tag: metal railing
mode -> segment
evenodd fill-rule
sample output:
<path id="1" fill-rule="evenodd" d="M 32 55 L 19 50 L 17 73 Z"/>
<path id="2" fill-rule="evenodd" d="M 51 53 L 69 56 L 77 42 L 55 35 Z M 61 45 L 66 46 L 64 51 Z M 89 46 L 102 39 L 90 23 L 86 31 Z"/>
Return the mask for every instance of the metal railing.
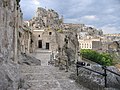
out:
<path id="1" fill-rule="evenodd" d="M 92 69 L 85 67 L 85 63 L 83 62 L 78 61 L 77 60 L 76 65 L 77 77 L 79 74 L 79 70 L 78 70 L 80 67 L 88 70 L 98 74 L 104 76 L 105 87 L 107 87 L 107 71 L 114 74 L 118 76 L 120 76 L 120 74 L 119 74 L 108 69 L 106 68 L 108 67 L 104 66 L 100 67 L 104 70 L 104 73 L 102 73 L 98 71 L 96 71 Z"/>

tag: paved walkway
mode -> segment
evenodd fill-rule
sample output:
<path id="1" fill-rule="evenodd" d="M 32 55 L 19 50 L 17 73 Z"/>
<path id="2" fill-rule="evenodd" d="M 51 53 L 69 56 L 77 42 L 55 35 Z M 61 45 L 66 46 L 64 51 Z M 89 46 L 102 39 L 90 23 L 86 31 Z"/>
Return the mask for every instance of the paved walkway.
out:
<path id="1" fill-rule="evenodd" d="M 26 90 L 89 90 L 85 88 L 84 87 L 79 85 L 74 81 L 70 79 L 69 78 L 69 72 L 66 73 L 63 69 L 63 71 L 61 71 L 57 68 L 53 66 L 49 65 L 48 66 L 48 62 L 50 58 L 50 52 L 48 51 L 44 51 L 40 52 L 37 52 L 35 55 L 35 57 L 41 60 L 42 64 L 41 66 L 23 66 L 21 67 L 21 71 L 23 76 L 27 82 L 27 85 L 31 86 L 30 87 L 30 88 Z"/>
<path id="2" fill-rule="evenodd" d="M 41 65 L 44 66 L 48 66 L 48 62 L 50 59 L 51 51 L 47 50 L 41 50 L 40 49 L 36 50 L 36 52 L 34 53 L 34 57 L 36 57 L 36 58 L 41 60 Z"/>

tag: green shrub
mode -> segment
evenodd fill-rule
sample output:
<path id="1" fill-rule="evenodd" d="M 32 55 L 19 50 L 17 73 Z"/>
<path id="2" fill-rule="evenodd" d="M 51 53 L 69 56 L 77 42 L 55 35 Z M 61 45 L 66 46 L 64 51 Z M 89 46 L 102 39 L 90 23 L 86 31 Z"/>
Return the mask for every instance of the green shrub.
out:
<path id="1" fill-rule="evenodd" d="M 85 58 L 97 63 L 103 65 L 109 66 L 113 64 L 113 62 L 112 64 L 113 59 L 110 54 L 106 53 L 99 53 L 93 50 L 87 49 L 81 49 L 80 52 L 83 58 Z"/>

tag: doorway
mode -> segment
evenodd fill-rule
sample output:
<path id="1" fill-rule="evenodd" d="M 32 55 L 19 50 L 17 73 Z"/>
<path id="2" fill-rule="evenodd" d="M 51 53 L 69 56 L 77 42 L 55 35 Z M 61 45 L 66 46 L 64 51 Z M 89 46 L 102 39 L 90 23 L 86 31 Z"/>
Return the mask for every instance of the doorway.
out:
<path id="1" fill-rule="evenodd" d="M 49 43 L 46 43 L 46 49 L 49 49 Z"/>
<path id="2" fill-rule="evenodd" d="M 38 43 L 38 48 L 42 48 L 42 40 L 39 40 Z"/>

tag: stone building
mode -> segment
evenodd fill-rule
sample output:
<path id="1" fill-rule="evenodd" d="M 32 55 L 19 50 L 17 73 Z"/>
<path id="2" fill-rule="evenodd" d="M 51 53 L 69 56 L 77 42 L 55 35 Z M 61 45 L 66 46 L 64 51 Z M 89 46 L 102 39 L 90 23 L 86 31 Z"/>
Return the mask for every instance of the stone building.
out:
<path id="1" fill-rule="evenodd" d="M 39 48 L 39 49 L 43 49 L 46 50 L 44 49 L 52 51 L 56 51 L 57 47 L 58 49 L 57 39 L 56 41 L 57 36 L 56 35 L 56 31 L 55 31 L 51 29 L 47 30 L 49 29 L 45 29 L 41 30 L 33 30 L 33 34 L 35 37 L 35 45 L 36 49 Z"/>
<path id="2" fill-rule="evenodd" d="M 119 34 L 103 34 L 105 35 L 101 36 L 102 46 L 102 51 L 105 52 L 111 51 L 112 49 L 110 51 L 110 49 L 111 45 L 113 49 L 113 45 L 114 47 L 113 43 L 118 42 L 120 41 L 120 37 Z"/>
<path id="3" fill-rule="evenodd" d="M 85 36 L 81 38 L 83 38 L 87 36 L 102 36 L 103 35 L 103 31 L 101 30 L 99 30 L 95 28 L 88 26 L 87 26 L 83 24 L 84 25 L 80 24 L 82 25 L 80 29 L 78 29 L 78 35 L 81 36 L 81 34 L 85 33 Z"/>
<path id="4" fill-rule="evenodd" d="M 101 39 L 103 35 L 103 31 L 102 30 L 98 30 L 95 28 L 88 26 L 82 25 L 77 31 L 77 36 L 79 44 L 79 48 L 82 49 L 91 49 L 99 51 L 103 50 L 102 49 L 102 43 Z"/>
<path id="5" fill-rule="evenodd" d="M 35 45 L 34 45 L 36 49 L 38 48 L 42 49 L 46 49 L 52 51 L 56 51 L 58 47 L 57 41 L 56 37 L 57 39 L 57 33 L 56 31 L 60 28 L 61 28 L 63 22 L 63 18 L 59 18 L 59 14 L 53 10 L 51 9 L 47 9 L 49 10 L 39 7 L 36 12 L 35 16 L 32 18 L 33 19 L 29 21 L 29 26 L 31 29 L 34 36 L 35 41 L 34 42 Z"/>
<path id="6" fill-rule="evenodd" d="M 101 43 L 100 39 L 82 39 L 80 40 L 79 38 L 79 45 L 80 49 L 88 49 L 97 50 L 101 50 L 102 48 L 102 41 Z"/>
<path id="7" fill-rule="evenodd" d="M 80 24 L 64 24 L 63 19 L 63 17 L 60 18 L 58 13 L 53 10 L 49 9 L 47 10 L 43 8 L 38 8 L 36 13 L 34 17 L 29 22 L 29 26 L 32 30 L 32 32 L 34 36 L 34 43 L 35 49 L 48 50 L 54 53 L 55 54 L 59 54 L 58 56 L 61 61 L 69 60 L 70 61 L 74 61 L 75 59 L 76 52 L 78 51 L 78 45 L 77 32 L 78 28 L 82 27 L 84 25 Z M 67 39 L 67 44 L 66 41 L 66 37 Z"/>

